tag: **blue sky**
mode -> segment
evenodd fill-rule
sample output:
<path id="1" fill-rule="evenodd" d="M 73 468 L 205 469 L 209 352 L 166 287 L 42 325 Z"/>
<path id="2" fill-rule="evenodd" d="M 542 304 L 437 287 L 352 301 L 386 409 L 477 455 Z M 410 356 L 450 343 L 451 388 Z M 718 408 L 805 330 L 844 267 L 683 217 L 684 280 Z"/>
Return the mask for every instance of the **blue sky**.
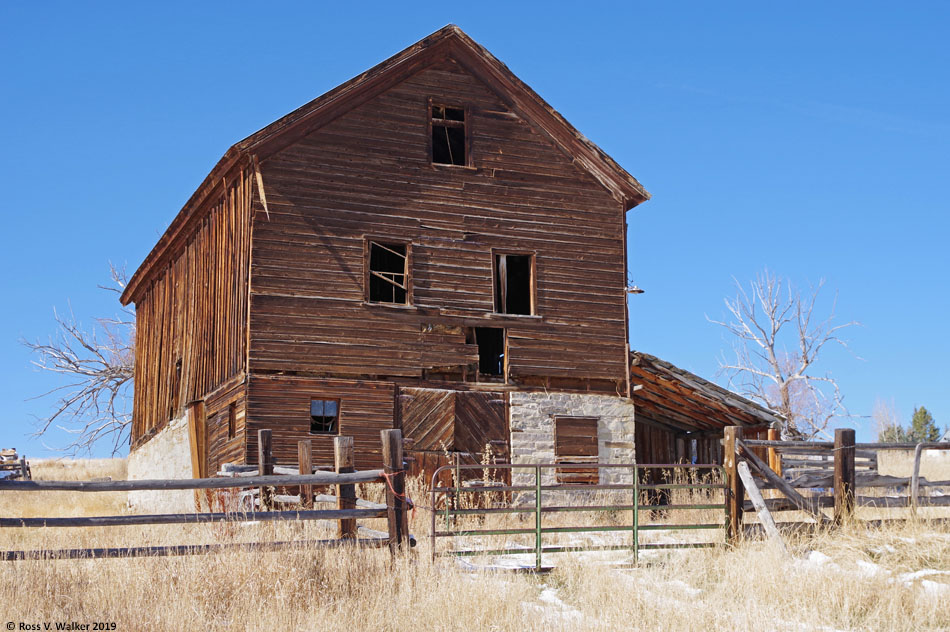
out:
<path id="1" fill-rule="evenodd" d="M 722 299 L 766 266 L 804 286 L 826 279 L 828 300 L 838 290 L 837 314 L 863 323 L 847 334 L 854 354 L 834 350 L 818 368 L 837 376 L 862 439 L 871 439 L 868 420 L 875 398 L 893 400 L 906 423 L 915 404 L 929 407 L 941 427 L 950 424 L 946 363 L 950 346 L 943 327 L 950 309 L 947 179 L 950 168 L 950 4 L 800 3 L 580 3 L 569 9 L 552 3 L 336 4 L 166 3 L 3 3 L 0 7 L 0 113 L 4 122 L 0 171 L 4 228 L 0 235 L 3 301 L 0 310 L 0 447 L 16 446 L 32 457 L 53 454 L 28 436 L 34 417 L 49 414 L 51 400 L 28 400 L 56 383 L 33 367 L 20 338 L 39 339 L 53 333 L 53 308 L 72 309 L 81 321 L 117 313 L 116 297 L 95 288 L 108 277 L 109 260 L 135 270 L 175 214 L 229 145 L 451 21 L 491 51 L 645 185 L 654 198 L 631 212 L 629 243 L 634 279 L 647 293 L 631 298 L 631 344 L 711 379 L 729 342 L 705 317 L 723 317 Z M 62 446 L 64 437 L 54 434 L 45 443 Z"/>

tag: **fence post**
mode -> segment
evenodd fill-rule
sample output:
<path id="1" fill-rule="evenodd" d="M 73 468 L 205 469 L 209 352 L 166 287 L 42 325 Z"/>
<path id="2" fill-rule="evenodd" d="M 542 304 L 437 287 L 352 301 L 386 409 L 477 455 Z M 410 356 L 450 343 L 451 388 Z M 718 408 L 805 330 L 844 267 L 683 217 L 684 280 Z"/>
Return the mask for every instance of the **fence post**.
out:
<path id="1" fill-rule="evenodd" d="M 782 475 L 781 462 L 781 455 L 775 447 L 768 447 L 768 464 L 773 471 L 780 476 Z M 780 433 L 778 429 L 769 427 L 767 437 L 769 441 L 780 441 Z"/>
<path id="2" fill-rule="evenodd" d="M 736 441 L 742 439 L 742 428 L 738 426 L 729 426 L 724 429 L 723 458 L 723 463 L 727 479 L 727 503 L 729 514 L 729 521 L 727 529 L 727 539 L 734 544 L 738 541 L 741 534 L 743 517 L 744 487 L 737 470 L 737 446 Z"/>
<path id="3" fill-rule="evenodd" d="M 839 428 L 835 430 L 834 453 L 834 524 L 840 524 L 845 520 L 851 518 L 854 510 L 855 498 L 855 430 L 848 428 Z"/>
<path id="4" fill-rule="evenodd" d="M 258 458 L 259 474 L 263 476 L 268 475 L 273 475 L 272 436 L 272 431 L 269 429 L 260 429 L 258 432 Z M 271 488 L 262 485 L 259 490 L 260 509 L 270 508 L 272 504 L 271 499 Z"/>
<path id="5" fill-rule="evenodd" d="M 312 440 L 298 440 L 298 471 L 300 475 L 305 475 L 309 476 L 313 473 L 312 462 Z M 300 492 L 301 506 L 306 509 L 313 509 L 313 485 L 300 485 Z"/>
<path id="6" fill-rule="evenodd" d="M 21 480 L 29 480 L 28 472 L 29 472 L 27 461 L 25 457 L 21 457 L 20 462 L 21 475 L 20 476 Z"/>
<path id="7" fill-rule="evenodd" d="M 405 472 L 403 460 L 403 445 L 401 429 L 381 430 L 383 463 L 386 480 L 386 495 L 388 511 L 389 539 L 390 550 L 394 553 L 398 550 L 406 548 L 408 543 L 408 521 L 405 488 Z"/>
<path id="8" fill-rule="evenodd" d="M 354 437 L 342 436 L 334 437 L 334 456 L 335 472 L 340 473 L 354 473 Z M 337 486 L 337 509 L 356 509 L 356 491 L 355 484 L 342 484 Z M 338 534 L 341 539 L 352 539 L 357 537 L 357 525 L 355 519 L 340 519 Z"/>

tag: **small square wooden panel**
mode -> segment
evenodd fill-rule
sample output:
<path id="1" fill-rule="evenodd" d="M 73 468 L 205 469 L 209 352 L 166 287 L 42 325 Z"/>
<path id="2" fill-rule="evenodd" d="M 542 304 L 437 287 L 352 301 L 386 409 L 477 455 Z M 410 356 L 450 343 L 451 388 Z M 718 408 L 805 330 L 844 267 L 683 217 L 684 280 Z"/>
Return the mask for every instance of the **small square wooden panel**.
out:
<path id="1" fill-rule="evenodd" d="M 555 459 L 558 464 L 598 463 L 598 417 L 577 417 L 555 416 Z M 557 472 L 557 481 L 561 483 L 584 484 L 597 484 L 599 480 L 599 472 L 597 467 L 558 467 Z"/>

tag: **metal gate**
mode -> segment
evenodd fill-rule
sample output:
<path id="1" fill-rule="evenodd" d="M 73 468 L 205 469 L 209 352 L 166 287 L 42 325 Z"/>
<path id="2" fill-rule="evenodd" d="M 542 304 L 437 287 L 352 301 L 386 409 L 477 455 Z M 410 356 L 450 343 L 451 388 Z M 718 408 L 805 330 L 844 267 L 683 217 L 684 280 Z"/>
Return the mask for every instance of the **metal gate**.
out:
<path id="1" fill-rule="evenodd" d="M 534 553 L 534 571 L 542 570 L 542 554 L 582 551 L 630 550 L 636 565 L 641 550 L 712 547 L 725 543 L 725 528 L 728 522 L 727 486 L 723 467 L 718 465 L 585 463 L 581 465 L 544 463 L 538 464 L 453 465 L 441 467 L 433 473 L 431 486 L 432 516 L 430 536 L 433 556 L 491 556 Z M 488 538 L 492 536 L 516 536 L 530 538 L 532 545 L 515 548 L 506 544 L 493 548 L 464 547 L 439 549 L 440 538 Z M 716 541 L 640 542 L 643 532 L 660 531 L 720 530 Z M 545 543 L 545 535 L 612 532 L 618 541 L 598 544 L 576 544 Z M 557 483 L 558 474 L 580 468 L 598 470 L 596 484 Z M 480 481 L 464 480 L 464 470 L 509 470 L 511 484 L 494 484 L 487 475 Z M 590 520 L 588 524 L 545 525 L 545 517 L 590 513 L 610 520 Z M 667 522 L 657 521 L 658 517 L 673 517 L 687 510 L 718 513 L 723 519 Z M 512 529 L 506 516 L 515 516 L 521 524 Z M 439 484 L 447 474 L 451 484 Z"/>

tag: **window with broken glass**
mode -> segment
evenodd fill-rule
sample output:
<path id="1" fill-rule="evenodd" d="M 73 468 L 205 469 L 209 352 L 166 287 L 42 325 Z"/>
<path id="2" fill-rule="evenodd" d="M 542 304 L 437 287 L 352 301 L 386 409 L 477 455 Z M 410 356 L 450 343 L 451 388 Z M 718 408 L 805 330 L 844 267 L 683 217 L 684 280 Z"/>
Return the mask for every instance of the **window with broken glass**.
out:
<path id="1" fill-rule="evenodd" d="M 506 254 L 494 253 L 494 307 L 496 313 L 523 315 L 535 315 L 534 295 L 535 285 L 535 268 L 534 255 L 528 254 Z"/>
<path id="2" fill-rule="evenodd" d="M 430 121 L 432 137 L 432 164 L 464 166 L 468 165 L 468 149 L 466 140 L 465 117 L 465 111 L 464 107 L 439 105 L 431 104 L 430 109 Z"/>
<path id="3" fill-rule="evenodd" d="M 321 399 L 311 399 L 310 404 L 310 434 L 335 434 L 338 432 L 339 410 L 339 400 Z"/>
<path id="4" fill-rule="evenodd" d="M 408 244 L 388 243 L 370 240 L 368 244 L 368 298 L 370 302 L 408 305 L 409 301 L 409 248 Z"/>

